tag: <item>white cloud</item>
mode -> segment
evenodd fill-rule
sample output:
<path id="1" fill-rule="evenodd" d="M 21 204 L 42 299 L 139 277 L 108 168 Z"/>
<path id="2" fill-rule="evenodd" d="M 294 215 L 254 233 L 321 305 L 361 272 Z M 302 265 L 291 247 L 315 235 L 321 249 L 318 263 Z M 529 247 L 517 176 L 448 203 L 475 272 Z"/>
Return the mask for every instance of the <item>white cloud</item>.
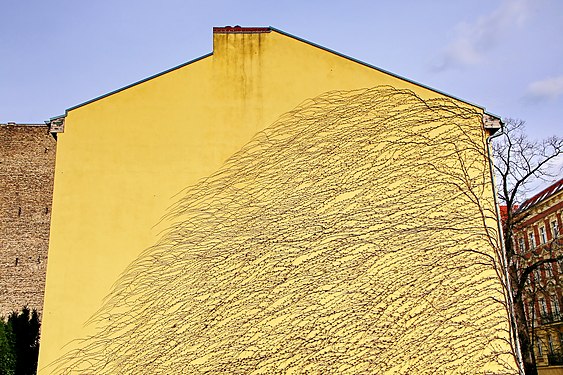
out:
<path id="1" fill-rule="evenodd" d="M 455 33 L 455 39 L 446 48 L 441 62 L 437 67 L 438 70 L 442 70 L 452 67 L 456 67 L 480 64 L 486 60 L 487 53 L 499 43 L 505 35 L 518 28 L 522 27 L 526 20 L 529 13 L 529 4 L 531 0 L 504 0 L 499 8 L 488 14 L 481 16 L 473 22 L 464 22 L 457 25 Z"/>
<path id="2" fill-rule="evenodd" d="M 562 76 L 554 77 L 543 80 L 532 82 L 528 87 L 528 95 L 536 99 L 555 99 L 559 96 L 563 94 L 563 74 Z"/>

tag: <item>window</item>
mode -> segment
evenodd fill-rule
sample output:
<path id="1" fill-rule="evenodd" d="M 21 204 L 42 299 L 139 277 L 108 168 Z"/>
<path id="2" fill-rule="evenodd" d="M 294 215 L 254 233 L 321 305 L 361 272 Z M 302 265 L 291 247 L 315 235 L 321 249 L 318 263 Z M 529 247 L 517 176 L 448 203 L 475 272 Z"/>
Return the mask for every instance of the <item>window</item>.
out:
<path id="1" fill-rule="evenodd" d="M 553 235 L 553 238 L 557 238 L 559 234 L 558 224 L 557 220 L 555 220 L 551 222 L 552 231 Z"/>
<path id="2" fill-rule="evenodd" d="M 534 276 L 534 280 L 536 283 L 540 283 L 541 279 L 541 276 L 539 268 L 536 268 L 533 272 Z"/>
<path id="3" fill-rule="evenodd" d="M 545 299 L 541 298 L 539 298 L 540 311 L 541 311 L 542 316 L 546 316 L 547 314 L 547 305 Z"/>
<path id="4" fill-rule="evenodd" d="M 525 250 L 525 242 L 523 237 L 520 237 L 519 240 L 519 250 L 522 252 L 526 251 Z"/>
<path id="5" fill-rule="evenodd" d="M 558 301 L 557 296 L 552 296 L 551 299 L 552 311 L 554 315 L 558 317 L 560 314 L 560 306 Z"/>
<path id="6" fill-rule="evenodd" d="M 534 302 L 532 301 L 530 301 L 528 307 L 528 319 L 530 324 L 532 323 L 535 317 Z"/>
<path id="7" fill-rule="evenodd" d="M 535 238 L 533 232 L 528 234 L 529 236 L 529 244 L 531 249 L 535 248 L 536 246 L 535 242 Z"/>
<path id="8" fill-rule="evenodd" d="M 537 346 L 539 358 L 540 357 L 543 357 L 543 352 L 541 343 L 539 339 L 537 338 L 536 337 L 537 342 Z M 541 358 L 539 359 L 542 360 Z"/>
<path id="9" fill-rule="evenodd" d="M 548 334 L 548 339 L 549 353 L 552 354 L 554 353 L 554 350 L 552 338 L 550 334 Z"/>
<path id="10" fill-rule="evenodd" d="M 544 244 L 547 242 L 546 232 L 545 227 L 541 226 L 543 227 L 538 228 L 540 229 L 540 235 L 541 243 Z"/>
<path id="11" fill-rule="evenodd" d="M 552 267 L 552 264 L 545 264 L 543 268 L 544 268 L 546 277 L 548 281 L 554 279 Z"/>

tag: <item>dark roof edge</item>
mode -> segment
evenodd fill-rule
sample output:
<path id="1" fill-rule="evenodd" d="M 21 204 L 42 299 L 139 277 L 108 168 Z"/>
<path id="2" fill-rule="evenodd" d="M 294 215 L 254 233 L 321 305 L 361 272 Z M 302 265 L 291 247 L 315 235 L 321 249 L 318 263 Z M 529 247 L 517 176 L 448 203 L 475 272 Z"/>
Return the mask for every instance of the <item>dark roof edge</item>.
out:
<path id="1" fill-rule="evenodd" d="M 47 124 L 54 120 L 66 117 L 66 111 L 65 114 L 60 115 L 52 117 L 48 120 L 45 121 L 46 125 Z M 87 102 L 83 103 L 86 104 L 86 103 Z"/>
<path id="2" fill-rule="evenodd" d="M 28 127 L 42 127 L 46 126 L 46 124 L 36 123 L 20 123 L 12 122 L 8 122 L 6 123 L 0 123 L 0 126 L 9 126 Z"/>
<path id="3" fill-rule="evenodd" d="M 469 105 L 479 108 L 489 115 L 499 119 L 500 120 L 499 116 L 485 112 L 485 108 L 479 105 L 457 97 L 407 78 L 357 59 L 304 39 L 283 31 L 269 25 L 268 29 L 283 35 L 323 50 L 367 67 L 381 72 L 415 85 L 462 102 Z M 206 58 L 212 56 L 213 52 L 209 53 L 176 66 L 130 84 L 110 92 L 73 106 L 65 110 L 65 114 L 51 118 L 50 120 L 66 116 L 68 112 L 104 98 L 120 92 L 137 85 L 158 77 Z"/>
<path id="4" fill-rule="evenodd" d="M 176 66 L 143 79 L 110 92 L 81 103 L 67 109 L 66 110 L 64 115 L 57 116 L 50 119 L 51 120 L 58 118 L 63 117 L 67 115 L 69 111 L 73 110 L 91 103 L 125 90 L 168 73 L 186 66 L 208 57 L 213 54 L 212 52 Z"/>
<path id="5" fill-rule="evenodd" d="M 365 62 L 343 54 L 326 47 L 320 45 L 302 38 L 296 36 L 270 26 L 269 28 L 273 31 L 292 38 L 305 43 L 336 55 L 365 66 L 379 71 L 383 73 L 387 74 L 399 79 L 421 87 L 437 93 L 451 98 L 462 102 L 469 105 L 479 108 L 485 111 L 485 108 L 481 106 L 476 104 L 459 98 L 439 90 L 404 77 L 381 68 L 375 66 Z"/>

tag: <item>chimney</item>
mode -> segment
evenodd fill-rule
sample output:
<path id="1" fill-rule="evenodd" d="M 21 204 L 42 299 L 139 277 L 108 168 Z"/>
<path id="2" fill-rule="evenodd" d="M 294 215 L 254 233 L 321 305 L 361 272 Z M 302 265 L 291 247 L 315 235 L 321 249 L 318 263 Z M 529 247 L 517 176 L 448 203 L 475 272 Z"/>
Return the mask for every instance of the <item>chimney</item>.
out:
<path id="1" fill-rule="evenodd" d="M 213 27 L 213 52 L 216 57 L 226 55 L 229 49 L 238 48 L 241 44 L 239 43 L 244 43 L 248 41 L 257 41 L 261 39 L 261 34 L 266 34 L 271 32 L 270 27 L 242 27 L 238 25 L 234 26 Z"/>

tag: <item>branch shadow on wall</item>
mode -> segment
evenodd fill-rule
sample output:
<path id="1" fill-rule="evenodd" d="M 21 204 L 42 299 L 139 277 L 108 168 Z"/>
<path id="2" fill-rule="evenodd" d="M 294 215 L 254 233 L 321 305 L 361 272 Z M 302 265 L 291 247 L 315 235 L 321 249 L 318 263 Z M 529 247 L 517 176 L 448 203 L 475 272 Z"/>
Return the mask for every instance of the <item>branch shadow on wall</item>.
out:
<path id="1" fill-rule="evenodd" d="M 510 347 L 507 318 L 495 249 L 497 236 L 486 149 L 479 110 L 446 98 L 423 100 L 412 92 L 382 85 L 369 89 L 329 92 L 306 101 L 260 133 L 213 174 L 190 188 L 167 215 L 175 223 L 156 245 L 146 250 L 127 268 L 92 321 L 98 333 L 80 340 L 76 348 L 49 367 L 56 373 L 134 374 L 139 373 L 212 373 L 254 374 L 289 373 L 386 373 L 409 374 L 464 373 L 516 374 Z"/>

